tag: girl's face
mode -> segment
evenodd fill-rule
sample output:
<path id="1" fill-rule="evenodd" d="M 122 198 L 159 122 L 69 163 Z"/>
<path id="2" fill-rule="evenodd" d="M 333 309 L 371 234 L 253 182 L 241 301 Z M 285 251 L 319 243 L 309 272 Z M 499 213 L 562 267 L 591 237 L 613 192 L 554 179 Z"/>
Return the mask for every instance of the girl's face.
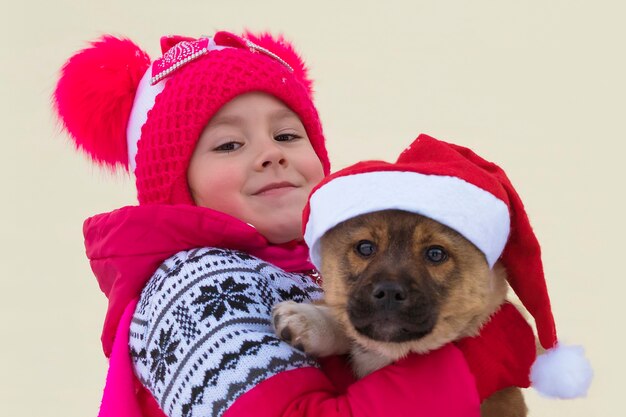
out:
<path id="1" fill-rule="evenodd" d="M 311 189 L 324 177 L 322 165 L 311 145 L 303 125 L 297 115 L 279 100 L 267 94 L 254 92 L 241 95 L 224 105 L 212 118 L 201 135 L 192 156 L 187 174 L 187 179 L 192 196 L 196 204 L 226 213 L 252 225 L 272 243 L 277 244 L 302 239 L 302 212 Z"/>

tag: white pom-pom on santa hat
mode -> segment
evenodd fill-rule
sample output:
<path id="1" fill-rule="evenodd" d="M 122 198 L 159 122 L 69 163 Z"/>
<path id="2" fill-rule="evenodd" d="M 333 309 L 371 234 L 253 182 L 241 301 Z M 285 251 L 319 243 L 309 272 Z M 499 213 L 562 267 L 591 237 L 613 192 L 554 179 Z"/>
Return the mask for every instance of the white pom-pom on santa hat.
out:
<path id="1" fill-rule="evenodd" d="M 585 396 L 590 386 L 593 375 L 593 370 L 588 360 L 584 354 L 584 350 L 582 346 L 571 346 L 559 344 L 537 357 L 531 369 L 531 385 L 542 395 L 553 398 L 569 399 Z"/>

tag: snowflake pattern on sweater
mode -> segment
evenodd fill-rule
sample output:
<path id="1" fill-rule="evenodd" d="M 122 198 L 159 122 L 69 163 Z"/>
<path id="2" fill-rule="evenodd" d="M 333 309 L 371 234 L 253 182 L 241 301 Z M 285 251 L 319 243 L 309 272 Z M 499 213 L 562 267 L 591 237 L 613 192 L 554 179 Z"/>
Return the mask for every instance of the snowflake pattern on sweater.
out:
<path id="1" fill-rule="evenodd" d="M 130 327 L 130 349 L 135 371 L 139 379 L 150 391 L 166 414 L 172 417 L 221 416 L 237 398 L 267 378 L 287 370 L 318 365 L 315 361 L 276 337 L 271 326 L 271 308 L 278 302 L 288 300 L 304 302 L 321 298 L 322 289 L 306 275 L 287 272 L 273 265 L 242 252 L 215 248 L 204 248 L 181 252 L 164 262 L 151 278 L 142 293 Z"/>

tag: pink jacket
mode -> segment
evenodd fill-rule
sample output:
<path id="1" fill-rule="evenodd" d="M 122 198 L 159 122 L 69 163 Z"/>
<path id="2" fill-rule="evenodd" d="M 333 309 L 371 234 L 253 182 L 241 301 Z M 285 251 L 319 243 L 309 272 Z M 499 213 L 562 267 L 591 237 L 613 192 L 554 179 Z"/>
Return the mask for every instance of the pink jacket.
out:
<path id="1" fill-rule="evenodd" d="M 240 397 L 226 412 L 225 416 L 381 416 L 394 415 L 417 416 L 479 416 L 479 400 L 506 386 L 527 384 L 527 365 L 516 366 L 516 358 L 488 359 L 502 366 L 489 367 L 493 372 L 478 372 L 489 355 L 490 337 L 502 343 L 528 346 L 528 335 L 501 340 L 507 321 L 520 314 L 504 308 L 486 328 L 486 337 L 467 339 L 457 346 L 449 345 L 428 355 L 413 355 L 355 382 L 347 365 L 341 358 L 330 358 L 324 361 L 322 368 L 302 368 L 280 373 L 260 383 Z M 138 296 L 146 282 L 164 260 L 181 251 L 202 247 L 216 247 L 241 250 L 272 263 L 289 272 L 313 268 L 308 261 L 308 250 L 303 243 L 296 242 L 280 246 L 272 246 L 252 227 L 232 217 L 204 208 L 191 206 L 148 205 L 127 207 L 87 219 L 84 226 L 87 254 L 101 288 L 109 300 L 102 338 L 104 352 L 110 359 L 108 376 L 100 412 L 101 417 L 123 416 L 134 417 L 163 415 L 149 393 L 143 388 L 134 375 L 128 345 L 130 323 Z M 501 370 L 512 368 L 520 371 L 509 371 L 503 376 Z M 477 350 L 481 355 L 464 355 Z M 530 338 L 534 352 L 534 340 L 530 331 Z"/>

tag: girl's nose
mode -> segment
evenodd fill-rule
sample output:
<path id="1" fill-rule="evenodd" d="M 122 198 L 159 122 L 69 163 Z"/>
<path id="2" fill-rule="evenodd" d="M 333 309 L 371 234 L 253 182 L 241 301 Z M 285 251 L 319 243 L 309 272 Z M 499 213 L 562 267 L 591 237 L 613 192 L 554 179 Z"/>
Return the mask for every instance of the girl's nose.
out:
<path id="1" fill-rule="evenodd" d="M 279 144 L 272 139 L 272 140 L 263 146 L 260 152 L 257 165 L 258 169 L 263 169 L 275 166 L 286 166 L 287 162 L 286 156 L 283 149 L 281 148 Z"/>

